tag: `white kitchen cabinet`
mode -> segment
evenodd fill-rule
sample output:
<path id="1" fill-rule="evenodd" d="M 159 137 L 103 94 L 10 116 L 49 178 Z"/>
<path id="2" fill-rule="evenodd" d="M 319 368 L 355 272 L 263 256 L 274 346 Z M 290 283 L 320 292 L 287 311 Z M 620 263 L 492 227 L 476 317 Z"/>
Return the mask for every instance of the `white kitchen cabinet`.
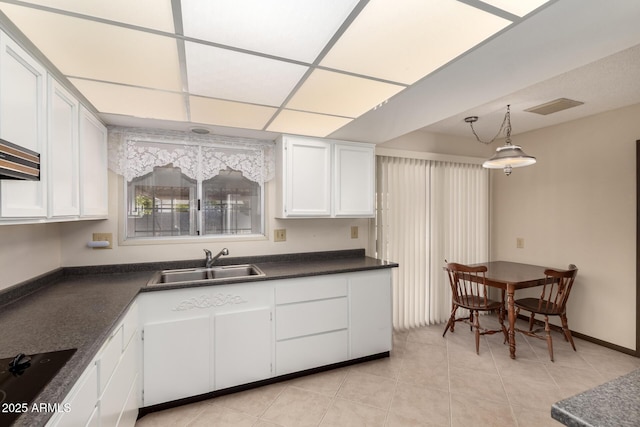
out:
<path id="1" fill-rule="evenodd" d="M 34 59 L 4 33 L 0 33 L 0 138 L 39 153 L 41 161 L 40 181 L 16 181 L 4 180 L 0 181 L 0 217 L 5 218 L 22 218 L 26 217 L 43 218 L 47 217 L 47 164 L 43 161 L 47 155 L 45 142 L 46 70 Z"/>
<path id="2" fill-rule="evenodd" d="M 48 124 L 47 128 L 48 144 L 49 194 L 49 213 L 53 217 L 78 216 L 80 211 L 79 202 L 79 181 L 78 124 L 79 102 L 53 78 L 49 75 L 48 86 Z"/>
<path id="3" fill-rule="evenodd" d="M 276 141 L 276 169 L 278 218 L 324 218 L 347 217 L 370 217 L 374 216 L 375 173 L 374 148 L 372 144 L 354 143 L 333 140 L 284 135 Z"/>
<path id="4" fill-rule="evenodd" d="M 348 316 L 347 275 L 327 275 L 322 276 L 284 280 L 276 283 L 276 375 L 282 375 L 302 370 L 348 360 Z"/>
<path id="5" fill-rule="evenodd" d="M 349 340 L 350 344 L 350 358 L 357 358 L 388 351 L 392 349 L 392 315 L 391 300 L 392 296 L 391 283 L 391 269 L 385 269 L 353 274 L 349 276 L 350 316 Z"/>
<path id="6" fill-rule="evenodd" d="M 269 378 L 272 374 L 272 343 L 271 324 L 272 308 L 268 306 L 251 310 L 232 312 L 214 315 L 214 360 L 215 390 L 224 389 L 230 387 L 253 382 Z"/>
<path id="7" fill-rule="evenodd" d="M 137 417 L 140 398 L 139 377 L 140 339 L 127 339 L 128 336 L 137 336 L 137 325 L 138 305 L 134 302 L 123 318 L 111 332 L 96 355 L 62 403 L 62 407 L 69 407 L 70 411 L 60 412 L 52 417 L 47 424 L 48 427 L 76 427 L 95 426 L 106 427 L 110 426 L 133 427 Z M 131 330 L 131 325 L 135 325 L 135 330 Z"/>
<path id="8" fill-rule="evenodd" d="M 330 217 L 332 209 L 331 200 L 331 153 L 332 145 L 328 142 L 311 138 L 284 136 L 277 143 L 278 156 L 276 161 L 277 165 L 278 205 L 281 217 Z"/>
<path id="9" fill-rule="evenodd" d="M 265 281 L 146 292 L 139 296 L 139 325 L 143 332 L 143 407 L 247 384 L 279 376 L 384 353 L 391 350 L 391 275 L 389 269 L 364 271 Z M 122 328 L 122 340 L 127 341 L 127 321 Z"/>
<path id="10" fill-rule="evenodd" d="M 145 293 L 140 296 L 141 309 L 139 323 L 144 330 L 143 349 L 143 406 L 153 405 L 265 379 L 272 377 L 273 340 L 272 323 L 273 301 L 273 284 L 264 282 L 256 284 L 219 285 Z"/>
<path id="11" fill-rule="evenodd" d="M 375 151 L 373 145 L 367 144 L 334 143 L 334 176 L 333 183 L 334 205 L 334 217 L 373 217 L 375 213 Z"/>
<path id="12" fill-rule="evenodd" d="M 84 217 L 106 217 L 108 213 L 108 183 L 107 160 L 107 128 L 90 113 L 85 107 L 81 106 L 79 122 L 80 182 L 80 214 Z"/>
<path id="13" fill-rule="evenodd" d="M 210 369 L 211 348 L 210 317 L 206 314 L 201 316 L 158 323 L 149 323 L 144 325 L 143 350 L 144 359 L 143 364 L 143 399 L 144 407 L 160 403 L 205 393 L 211 390 L 210 383 L 211 374 Z"/>

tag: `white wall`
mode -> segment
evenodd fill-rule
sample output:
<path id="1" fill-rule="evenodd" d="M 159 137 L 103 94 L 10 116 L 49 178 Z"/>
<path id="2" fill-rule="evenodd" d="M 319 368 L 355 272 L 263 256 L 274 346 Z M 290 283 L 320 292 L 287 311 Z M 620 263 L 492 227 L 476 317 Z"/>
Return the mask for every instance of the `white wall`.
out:
<path id="1" fill-rule="evenodd" d="M 0 290 L 58 268 L 61 262 L 60 229 L 59 224 L 37 224 L 33 225 L 0 225 L 0 284 Z"/>
<path id="2" fill-rule="evenodd" d="M 631 349 L 635 349 L 636 307 L 636 140 L 640 139 L 640 104 L 614 111 L 524 134 L 514 136 L 513 142 L 538 159 L 538 164 L 515 170 L 509 178 L 500 171 L 492 171 L 492 258 L 548 266 L 565 267 L 570 263 L 577 264 L 579 271 L 569 302 L 568 313 L 569 325 L 572 330 Z M 516 249 L 516 236 L 525 239 L 524 249 Z"/>
<path id="3" fill-rule="evenodd" d="M 368 246 L 368 219 L 309 219 L 279 220 L 275 219 L 275 179 L 266 184 L 267 216 L 267 237 L 259 240 L 241 241 L 230 239 L 198 239 L 193 242 L 172 244 L 118 244 L 117 237 L 119 232 L 118 221 L 118 210 L 122 209 L 120 192 L 123 181 L 110 171 L 109 176 L 109 220 L 61 224 L 62 266 L 75 266 L 197 259 L 204 258 L 203 248 L 207 248 L 215 252 L 224 247 L 229 248 L 231 256 L 267 255 L 274 254 L 364 248 Z M 94 232 L 111 232 L 115 240 L 113 249 L 92 249 L 87 247 L 87 242 L 91 240 Z M 277 228 L 286 228 L 287 242 L 273 242 L 273 230 Z M 350 226 L 359 226 L 359 239 L 350 239 Z"/>

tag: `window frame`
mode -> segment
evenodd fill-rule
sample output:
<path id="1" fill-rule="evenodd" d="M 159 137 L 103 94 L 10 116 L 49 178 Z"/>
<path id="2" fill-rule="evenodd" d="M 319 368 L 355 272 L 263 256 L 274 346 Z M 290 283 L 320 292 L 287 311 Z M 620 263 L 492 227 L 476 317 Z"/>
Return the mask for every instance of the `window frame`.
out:
<path id="1" fill-rule="evenodd" d="M 252 182 L 255 182 L 259 189 L 258 195 L 260 199 L 258 208 L 260 219 L 260 232 L 256 233 L 236 234 L 201 234 L 204 227 L 203 196 L 203 185 L 206 180 L 199 176 L 196 180 L 196 206 L 189 209 L 195 209 L 195 225 L 198 234 L 194 235 L 164 236 L 146 236 L 136 237 L 128 235 L 129 182 L 120 174 L 117 178 L 122 181 L 117 184 L 121 193 L 119 199 L 121 204 L 118 208 L 120 238 L 119 243 L 123 245 L 135 245 L 202 242 L 213 241 L 217 242 L 224 241 L 244 241 L 267 240 L 267 203 L 265 199 L 267 193 L 265 190 L 266 182 L 261 183 L 245 178 Z M 169 145 L 195 145 L 173 141 Z M 198 163 L 203 161 L 199 155 Z"/>

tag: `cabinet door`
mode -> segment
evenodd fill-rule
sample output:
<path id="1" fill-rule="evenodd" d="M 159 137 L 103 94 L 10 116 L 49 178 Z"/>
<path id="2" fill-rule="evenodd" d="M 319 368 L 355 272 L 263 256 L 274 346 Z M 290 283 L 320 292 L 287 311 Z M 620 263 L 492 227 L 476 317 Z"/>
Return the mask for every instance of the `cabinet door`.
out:
<path id="1" fill-rule="evenodd" d="M 283 141 L 285 153 L 284 182 L 284 217 L 329 217 L 331 213 L 331 145 L 327 142 L 303 138 L 296 138 L 286 137 Z"/>
<path id="2" fill-rule="evenodd" d="M 272 341 L 271 326 L 271 311 L 269 307 L 245 311 L 219 314 L 214 316 L 214 339 L 215 389 L 217 390 L 265 379 L 271 377 L 271 345 Z"/>
<path id="3" fill-rule="evenodd" d="M 143 347 L 143 405 L 147 406 L 205 393 L 211 390 L 210 383 L 210 351 L 211 345 L 210 316 L 205 316 L 159 323 L 144 324 Z"/>
<path id="4" fill-rule="evenodd" d="M 80 111 L 80 138 L 79 142 L 80 154 L 80 190 L 81 216 L 90 217 L 106 217 L 108 213 L 108 183 L 107 160 L 107 129 L 85 108 L 81 106 Z"/>
<path id="5" fill-rule="evenodd" d="M 336 143 L 334 147 L 334 217 L 373 217 L 375 206 L 375 159 L 374 146 Z"/>
<path id="6" fill-rule="evenodd" d="M 0 213 L 2 217 L 47 217 L 47 170 L 46 166 L 47 152 L 45 148 L 45 115 L 46 97 L 45 86 L 46 70 L 6 35 L 1 33 L 0 38 L 0 138 L 39 153 L 41 162 L 40 181 L 14 181 L 2 180 L 0 186 Z"/>
<path id="7" fill-rule="evenodd" d="M 49 172 L 50 190 L 49 197 L 51 217 L 65 216 L 75 216 L 79 215 L 78 148 L 78 114 L 79 102 L 57 82 L 49 76 L 49 101 L 48 118 Z"/>
<path id="8" fill-rule="evenodd" d="M 350 306 L 350 358 L 357 358 L 379 353 L 390 351 L 392 347 L 391 280 L 391 270 L 376 271 L 359 273 L 353 273 L 349 280 Z"/>

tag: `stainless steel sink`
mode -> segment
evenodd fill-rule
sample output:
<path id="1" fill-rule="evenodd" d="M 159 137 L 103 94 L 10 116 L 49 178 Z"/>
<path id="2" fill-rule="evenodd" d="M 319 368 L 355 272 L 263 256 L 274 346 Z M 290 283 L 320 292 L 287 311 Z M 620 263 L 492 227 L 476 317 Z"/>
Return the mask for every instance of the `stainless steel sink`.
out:
<path id="1" fill-rule="evenodd" d="M 233 265 L 208 268 L 193 268 L 159 271 L 151 278 L 147 284 L 148 286 L 161 284 L 174 283 L 201 282 L 214 282 L 223 280 L 236 279 L 248 279 L 261 277 L 265 275 L 258 267 L 252 264 L 244 264 L 242 265 Z"/>

